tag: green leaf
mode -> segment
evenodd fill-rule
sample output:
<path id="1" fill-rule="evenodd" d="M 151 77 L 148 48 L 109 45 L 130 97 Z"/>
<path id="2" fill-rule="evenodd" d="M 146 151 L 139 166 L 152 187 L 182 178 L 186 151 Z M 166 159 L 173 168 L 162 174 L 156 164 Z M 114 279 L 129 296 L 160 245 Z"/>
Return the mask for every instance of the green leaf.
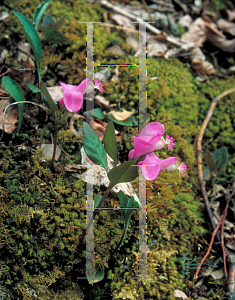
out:
<path id="1" fill-rule="evenodd" d="M 96 208 L 100 202 L 102 198 L 102 195 L 101 194 L 97 194 L 94 200 L 94 208 Z"/>
<path id="2" fill-rule="evenodd" d="M 56 21 L 54 17 L 49 13 L 45 14 L 45 15 L 43 19 L 43 23 L 42 21 L 44 28 L 48 28 L 49 26 L 50 24 L 50 26 L 56 24 Z"/>
<path id="3" fill-rule="evenodd" d="M 51 110 L 52 110 L 53 114 L 55 114 L 56 109 L 57 111 L 57 107 L 56 105 L 51 97 L 51 96 L 48 91 L 44 83 L 43 82 L 42 80 L 40 83 L 40 89 L 43 94 L 48 102 Z"/>
<path id="4" fill-rule="evenodd" d="M 32 83 L 28 83 L 28 88 L 34 93 L 41 93 L 41 90 L 36 88 Z"/>
<path id="5" fill-rule="evenodd" d="M 97 109 L 93 109 L 90 111 L 93 116 L 99 119 L 104 119 L 104 115 L 102 111 L 102 109 L 101 111 L 98 107 Z"/>
<path id="6" fill-rule="evenodd" d="M 110 121 L 106 129 L 103 141 L 104 147 L 109 156 L 112 158 L 114 162 L 114 166 L 116 166 L 118 162 L 118 154 L 116 138 L 115 133 L 115 129 L 112 121 Z"/>
<path id="7" fill-rule="evenodd" d="M 138 122 L 134 116 L 135 115 L 131 115 L 129 118 L 134 121 L 134 125 L 132 126 L 138 126 Z"/>
<path id="8" fill-rule="evenodd" d="M 113 115 L 112 114 L 108 116 L 109 119 L 115 123 L 120 124 L 118 125 L 129 126 L 133 126 L 133 124 L 130 118 L 130 117 L 123 121 L 119 121 L 115 119 Z"/>
<path id="9" fill-rule="evenodd" d="M 55 22 L 54 24 L 53 21 L 50 25 L 50 23 L 48 24 L 49 26 L 54 28 L 58 30 L 59 30 L 59 29 L 63 24 L 66 18 L 66 15 L 64 15 L 60 20 Z"/>
<path id="10" fill-rule="evenodd" d="M 64 43 L 66 40 L 64 36 L 56 29 L 52 27 L 49 27 L 46 29 L 45 36 L 42 41 L 45 45 L 45 43 L 55 44 Z"/>
<path id="11" fill-rule="evenodd" d="M 24 101 L 25 101 L 23 93 L 21 88 L 19 84 L 12 79 L 6 76 L 3 76 L 2 80 L 2 84 L 3 84 L 5 90 L 10 93 L 10 94 L 17 102 Z M 23 120 L 23 109 L 24 105 L 23 103 L 19 103 L 19 110 L 18 131 L 19 133 Z"/>
<path id="12" fill-rule="evenodd" d="M 212 175 L 211 177 L 211 172 L 208 166 L 203 172 L 203 179 L 207 181 L 211 179 Z"/>
<path id="13" fill-rule="evenodd" d="M 18 137 L 25 137 L 29 138 L 28 134 L 21 133 L 23 134 L 19 134 Z"/>
<path id="14" fill-rule="evenodd" d="M 128 208 L 130 209 L 122 210 L 124 221 L 125 227 L 127 227 L 130 219 L 132 215 L 134 212 L 134 208 L 139 208 L 139 203 L 135 201 L 133 195 L 130 199 L 121 189 L 118 194 L 118 196 L 120 200 L 120 208 Z"/>
<path id="15" fill-rule="evenodd" d="M 205 157 L 205 161 L 211 172 L 214 172 L 216 168 L 216 163 L 211 152 L 208 150 Z"/>
<path id="16" fill-rule="evenodd" d="M 85 122 L 83 124 L 83 140 L 84 148 L 85 152 L 89 158 L 92 162 L 105 168 L 106 172 L 108 172 L 107 154 L 103 146 L 98 137 L 95 133 L 90 126 L 90 125 Z"/>
<path id="17" fill-rule="evenodd" d="M 135 179 L 138 175 L 137 167 L 136 164 L 135 160 L 130 160 L 124 163 L 119 166 L 115 167 L 109 171 L 107 175 L 113 186 L 114 186 L 119 183 L 126 182 L 130 182 Z"/>
<path id="18" fill-rule="evenodd" d="M 104 278 L 104 270 L 102 269 L 100 270 L 99 270 L 95 273 L 94 277 L 92 277 L 88 275 L 87 274 L 87 279 L 90 285 L 91 284 L 96 283 L 100 281 Z"/>
<path id="19" fill-rule="evenodd" d="M 38 6 L 36 8 L 34 12 L 33 20 L 33 24 L 36 31 L 43 15 L 51 0 L 47 0 L 47 1 L 42 4 L 41 4 Z"/>
<path id="20" fill-rule="evenodd" d="M 214 159 L 216 163 L 216 169 L 218 169 L 218 170 L 222 168 L 228 161 L 228 152 L 226 147 L 222 147 L 218 149 L 212 154 Z"/>
<path id="21" fill-rule="evenodd" d="M 34 28 L 33 26 L 27 18 L 22 14 L 18 12 L 14 11 L 13 12 L 13 13 L 19 20 L 23 28 L 23 30 L 24 34 L 34 53 L 36 62 L 39 79 L 39 82 L 41 77 L 40 72 L 40 62 L 42 54 L 42 48 L 40 39 L 37 32 Z"/>

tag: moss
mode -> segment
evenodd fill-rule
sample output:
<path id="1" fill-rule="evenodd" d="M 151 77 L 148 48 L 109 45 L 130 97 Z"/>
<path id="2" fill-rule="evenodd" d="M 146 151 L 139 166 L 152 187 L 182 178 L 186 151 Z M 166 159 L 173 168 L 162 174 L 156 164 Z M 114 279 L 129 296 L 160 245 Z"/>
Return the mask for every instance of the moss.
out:
<path id="1" fill-rule="evenodd" d="M 37 290 L 40 285 L 52 286 L 63 279 L 66 273 L 67 283 L 71 282 L 70 276 L 74 276 L 78 270 L 85 270 L 85 257 L 81 257 L 81 251 L 85 249 L 85 241 L 79 239 L 86 225 L 86 202 L 85 183 L 78 181 L 70 183 L 64 176 L 59 176 L 55 180 L 47 166 L 42 167 L 41 161 L 45 160 L 40 149 L 33 155 L 25 156 L 25 160 L 16 164 L 14 158 L 19 157 L 14 152 L 14 147 L 9 146 L 6 152 L 3 146 L 0 150 L 1 167 L 0 171 L 1 193 L 1 206 L 2 212 L 0 221 L 1 225 L 0 238 L 6 242 L 1 243 L 1 259 L 0 264 L 2 269 L 0 281 L 1 285 L 13 286 L 15 284 L 21 285 L 27 283 Z M 110 227 L 110 231 L 103 231 L 98 226 L 96 246 L 97 252 L 96 268 L 106 266 L 110 251 L 110 247 L 104 250 L 104 240 L 112 240 L 111 245 L 117 245 L 119 236 L 115 236 L 116 226 L 120 223 L 121 217 L 115 216 L 115 222 L 111 222 L 113 211 L 108 216 L 100 221 L 106 228 Z M 17 271 L 8 272 L 8 267 L 13 268 Z M 112 238 L 106 235 L 112 233 Z"/>
<path id="2" fill-rule="evenodd" d="M 110 258 L 110 253 L 117 245 L 122 233 L 123 224 L 121 212 L 108 210 L 102 211 L 95 219 L 95 268 L 109 269 L 108 278 L 113 280 L 108 286 L 96 284 L 115 299 L 173 299 L 173 290 L 185 288 L 185 281 L 180 261 L 185 253 L 193 253 L 195 244 L 202 234 L 201 219 L 198 208 L 200 203 L 195 200 L 198 186 L 196 161 L 193 143 L 209 107 L 211 100 L 221 92 L 233 86 L 233 78 L 216 79 L 201 83 L 196 82 L 190 69 L 174 58 L 167 60 L 150 58 L 147 66 L 148 122 L 158 121 L 164 124 L 167 134 L 174 137 L 177 143 L 172 153 L 164 149 L 156 153 L 162 158 L 176 156 L 188 166 L 187 176 L 182 180 L 176 174 L 164 172 L 154 181 L 147 183 L 148 212 L 147 225 L 148 244 L 157 240 L 156 246 L 148 251 L 148 274 L 155 278 L 151 280 L 135 280 L 130 277 L 138 277 L 138 212 L 133 215 L 124 244 L 114 256 Z M 78 276 L 85 276 L 85 242 L 79 240 L 86 223 L 86 186 L 82 181 L 68 179 L 64 171 L 65 164 L 79 164 L 82 139 L 72 134 L 68 127 L 72 115 L 63 108 L 58 111 L 59 127 L 58 143 L 63 151 L 62 159 L 58 164 L 58 174 L 52 175 L 41 150 L 35 150 L 38 145 L 49 141 L 54 130 L 54 122 L 49 113 L 40 115 L 37 108 L 27 109 L 22 132 L 29 132 L 29 139 L 16 139 L 8 143 L 0 145 L 0 210 L 1 214 L 0 223 L 1 254 L 0 267 L 0 284 L 12 289 L 17 296 L 27 298 L 26 286 L 30 285 L 37 290 L 40 299 L 65 299 L 83 299 L 87 294 L 85 284 L 75 284 Z M 66 73 L 57 75 L 56 84 L 60 80 L 70 84 L 77 84 L 86 76 L 83 70 L 86 66 L 86 26 L 77 21 L 102 21 L 103 8 L 98 4 L 76 3 L 72 1 L 51 1 L 47 11 L 57 19 L 66 12 L 66 19 L 59 30 L 67 39 L 62 51 L 61 45 L 53 48 L 45 44 L 41 65 L 42 74 L 48 65 L 52 71 L 60 64 L 65 67 Z M 204 150 L 215 150 L 223 145 L 227 146 L 230 153 L 230 162 L 217 179 L 227 184 L 232 177 L 235 163 L 233 123 L 234 107 L 234 96 L 230 95 L 220 102 L 205 133 Z M 97 24 L 94 27 L 94 56 L 95 64 L 138 64 L 138 58 L 129 55 L 130 51 L 125 42 L 125 33 L 114 30 L 108 37 L 105 27 Z M 112 103 L 138 114 L 138 67 L 119 67 L 118 81 L 104 83 L 104 96 Z M 123 133 L 123 140 L 119 145 L 120 157 L 124 160 L 128 160 L 128 152 L 133 148 L 133 140 L 131 134 L 137 134 L 137 128 L 125 128 L 115 125 Z M 116 59 L 103 51 L 117 38 L 126 55 Z M 31 19 L 34 8 L 41 1 L 35 0 L 28 7 L 28 1 L 20 1 L 18 10 Z M 22 32 L 17 19 L 13 18 L 8 23 L 9 27 L 14 26 L 16 33 Z M 94 288 L 89 296 L 101 294 L 98 288 Z M 76 131 L 81 127 L 82 121 L 76 121 Z M 43 28 L 39 27 L 40 38 L 45 34 Z M 10 56 L 8 64 L 12 65 L 14 58 Z M 11 36 L 12 32 L 8 27 L 6 33 Z M 94 71 L 99 71 L 102 67 L 97 66 Z M 31 136 L 28 129 L 33 127 Z M 138 187 L 138 179 L 133 184 Z M 63 286 L 63 295 L 59 294 Z"/>

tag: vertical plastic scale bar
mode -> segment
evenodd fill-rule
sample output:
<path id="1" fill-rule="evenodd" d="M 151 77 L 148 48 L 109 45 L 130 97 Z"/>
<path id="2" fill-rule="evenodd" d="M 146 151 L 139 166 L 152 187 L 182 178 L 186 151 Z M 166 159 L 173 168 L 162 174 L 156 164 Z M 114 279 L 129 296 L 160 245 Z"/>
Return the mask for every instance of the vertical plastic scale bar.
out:
<path id="1" fill-rule="evenodd" d="M 87 200 L 86 204 L 87 212 L 87 221 L 86 225 L 91 223 L 91 226 L 86 226 L 86 277 L 77 277 L 77 279 L 90 279 L 94 277 L 94 239 L 93 216 L 93 172 L 94 174 L 93 166 L 87 165 L 87 174 L 92 174 L 91 176 L 87 175 L 87 183 L 86 187 L 87 191 Z M 87 53 L 86 62 L 87 78 L 93 83 L 94 66 L 93 57 L 93 24 L 97 22 L 78 22 L 79 23 L 87 23 Z M 94 109 L 94 94 L 92 90 L 88 97 L 86 93 L 86 110 L 89 111 Z M 92 115 L 86 115 L 86 121 L 89 125 L 91 119 L 94 119 Z M 88 171 L 92 168 L 92 172 Z"/>
<path id="2" fill-rule="evenodd" d="M 88 166 L 87 172 L 92 167 L 92 177 L 87 176 L 87 183 L 86 187 L 87 191 L 87 224 L 93 224 L 90 226 L 86 226 L 86 274 L 87 278 L 94 278 L 94 238 L 93 215 L 93 166 Z M 88 22 L 87 25 L 87 56 L 86 61 L 87 77 L 92 83 L 93 81 L 94 64 L 93 59 L 93 23 Z M 94 95 L 93 90 L 89 95 L 89 100 L 87 95 L 86 98 L 86 111 L 90 111 L 90 110 L 94 109 Z M 90 118 L 94 119 L 93 116 L 89 116 L 87 113 L 86 117 L 86 121 L 89 125 Z"/>
<path id="3" fill-rule="evenodd" d="M 86 277 L 89 278 L 93 278 L 94 276 L 94 237 L 93 216 L 93 175 L 94 171 L 93 169 L 93 165 L 89 165 L 88 167 L 87 165 L 87 174 L 91 174 L 92 175 L 87 175 L 87 186 L 86 184 L 87 192 L 87 224 L 90 224 L 91 221 L 92 226 L 86 226 Z M 92 172 L 89 172 L 90 169 L 92 169 Z"/>
<path id="4" fill-rule="evenodd" d="M 146 66 L 146 41 L 147 43 L 146 34 L 146 24 L 143 22 L 139 22 L 139 132 L 146 126 L 147 122 L 147 111 L 146 78 L 147 73 Z M 147 254 L 146 231 L 146 215 L 147 211 L 146 200 L 146 181 L 142 174 L 141 169 L 139 171 L 139 195 L 140 199 L 139 218 L 139 279 L 147 279 Z"/>
<path id="5" fill-rule="evenodd" d="M 87 52 L 86 63 L 87 77 L 92 83 L 93 81 L 94 70 L 93 53 L 93 23 L 88 22 L 87 25 L 87 46 L 86 48 Z M 92 90 L 92 92 L 88 94 L 86 92 L 86 111 L 90 111 L 90 110 L 94 109 L 94 93 Z M 94 120 L 93 116 L 86 115 L 86 122 L 89 123 L 91 116 Z"/>

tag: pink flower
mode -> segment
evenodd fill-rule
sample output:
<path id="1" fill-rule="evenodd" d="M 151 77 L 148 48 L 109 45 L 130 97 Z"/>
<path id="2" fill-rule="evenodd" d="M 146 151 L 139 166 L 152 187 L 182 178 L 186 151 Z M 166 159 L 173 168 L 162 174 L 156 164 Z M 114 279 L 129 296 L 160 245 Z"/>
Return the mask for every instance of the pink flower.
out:
<path id="1" fill-rule="evenodd" d="M 161 142 L 160 140 L 157 145 L 156 150 L 158 150 L 162 148 L 167 144 L 168 146 L 168 151 L 170 148 L 171 152 L 173 150 L 173 146 L 177 143 L 174 142 L 175 139 L 172 137 L 170 138 L 167 134 L 166 138 L 165 140 L 162 136 L 161 138 Z"/>
<path id="2" fill-rule="evenodd" d="M 187 166 L 182 162 L 179 166 L 178 164 L 179 176 L 180 177 L 181 172 L 182 174 L 185 175 L 187 174 L 183 173 L 187 170 Z"/>
<path id="3" fill-rule="evenodd" d="M 175 145 L 174 140 L 173 138 L 169 138 L 169 136 L 166 136 L 166 141 L 162 136 L 164 132 L 164 125 L 158 122 L 152 122 L 145 126 L 139 135 L 139 137 L 134 137 L 134 149 L 129 152 L 129 158 L 131 159 L 135 159 L 141 156 L 154 151 L 163 148 L 167 143 L 168 145 L 168 149 L 173 149 L 172 146 Z"/>
<path id="4" fill-rule="evenodd" d="M 91 83 L 89 79 L 85 79 L 77 86 L 67 84 L 60 82 L 61 85 L 63 90 L 63 96 L 59 102 L 60 105 L 65 105 L 68 111 L 73 112 L 75 113 L 81 109 L 83 102 L 83 96 L 86 91 L 87 88 Z"/>
<path id="5" fill-rule="evenodd" d="M 144 160 L 139 162 L 138 165 L 142 167 L 142 169 L 143 177 L 147 180 L 153 180 L 164 170 L 170 171 L 174 171 L 178 170 L 179 172 L 179 178 L 181 173 L 185 175 L 184 170 L 185 172 L 187 168 L 185 164 L 183 163 L 177 167 L 177 158 L 175 157 L 170 157 L 166 159 L 162 160 L 157 157 L 154 153 L 149 153 L 151 154 L 147 154 Z"/>
<path id="6" fill-rule="evenodd" d="M 103 92 L 103 87 L 102 89 L 103 84 L 96 79 L 94 80 L 95 82 L 94 89 L 97 89 L 101 92 Z"/>
<path id="7" fill-rule="evenodd" d="M 153 153 L 149 154 L 147 154 L 144 160 L 139 162 L 138 165 L 142 167 L 142 171 L 143 177 L 147 180 L 151 180 L 149 181 L 156 179 L 156 178 L 159 174 L 161 171 L 161 161 L 155 154 L 155 157 L 152 156 Z"/>

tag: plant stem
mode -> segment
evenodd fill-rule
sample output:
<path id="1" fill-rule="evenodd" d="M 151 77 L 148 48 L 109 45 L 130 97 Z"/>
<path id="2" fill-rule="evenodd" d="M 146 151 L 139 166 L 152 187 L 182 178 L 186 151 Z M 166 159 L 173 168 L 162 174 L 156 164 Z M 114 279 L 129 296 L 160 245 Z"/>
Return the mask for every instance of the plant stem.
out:
<path id="1" fill-rule="evenodd" d="M 97 210 L 93 212 L 93 217 L 89 222 L 84 230 L 83 235 L 82 233 L 81 239 L 83 239 L 84 238 L 86 234 L 86 230 L 88 231 L 90 227 L 93 223 L 94 218 L 97 214 L 99 209 L 100 210 L 102 209 L 100 209 L 105 199 L 110 191 L 113 187 L 114 186 L 110 181 L 110 183 L 106 191 L 100 201 L 96 208 Z"/>
<path id="2" fill-rule="evenodd" d="M 54 145 L 53 154 L 51 162 L 51 164 L 50 168 L 53 173 L 55 173 L 55 169 L 54 164 L 56 152 L 57 145 L 58 133 L 58 125 L 56 124 L 55 130 L 54 141 Z"/>
<path id="3" fill-rule="evenodd" d="M 119 243 L 115 249 L 112 253 L 111 255 L 113 255 L 116 251 L 117 253 L 117 251 L 122 244 L 123 241 L 127 232 L 128 228 L 128 223 L 126 226 L 124 225 L 122 236 L 119 242 Z"/>
<path id="4" fill-rule="evenodd" d="M 113 183 L 112 185 L 111 181 L 105 193 L 101 199 L 99 203 L 96 208 L 96 209 L 100 209 L 105 199 L 110 191 L 113 187 Z M 94 217 L 97 213 L 96 211 L 94 214 Z"/>

